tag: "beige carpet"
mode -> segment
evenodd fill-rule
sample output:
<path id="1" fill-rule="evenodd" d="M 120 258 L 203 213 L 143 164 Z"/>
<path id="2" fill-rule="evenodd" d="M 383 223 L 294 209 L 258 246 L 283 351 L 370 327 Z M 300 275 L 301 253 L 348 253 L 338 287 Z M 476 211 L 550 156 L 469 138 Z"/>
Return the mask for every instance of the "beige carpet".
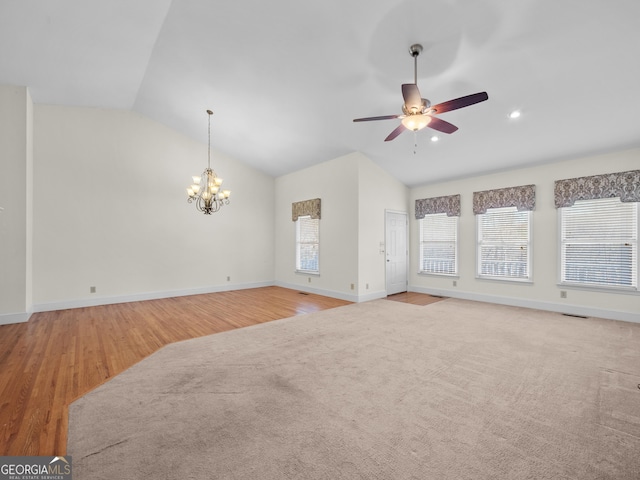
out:
<path id="1" fill-rule="evenodd" d="M 71 405 L 68 453 L 73 456 L 74 480 L 126 479 L 458 479 L 640 479 L 640 324 L 568 317 L 552 313 L 452 299 L 423 307 L 380 300 L 347 306 L 178 343 L 166 347 Z"/>

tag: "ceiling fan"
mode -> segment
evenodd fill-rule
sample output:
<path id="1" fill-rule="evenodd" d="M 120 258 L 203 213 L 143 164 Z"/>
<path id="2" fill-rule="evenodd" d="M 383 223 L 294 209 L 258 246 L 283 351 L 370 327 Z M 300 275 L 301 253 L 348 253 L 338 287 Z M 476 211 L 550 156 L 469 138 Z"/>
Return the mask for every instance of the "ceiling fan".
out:
<path id="1" fill-rule="evenodd" d="M 391 119 L 401 119 L 401 124 L 386 137 L 385 141 L 391 141 L 406 130 L 418 131 L 427 126 L 438 131 L 449 134 L 455 132 L 458 127 L 435 116 L 437 114 L 443 113 L 472 105 L 487 100 L 488 96 L 486 92 L 476 93 L 451 100 L 432 106 L 429 100 L 422 98 L 417 85 L 417 58 L 424 48 L 419 44 L 414 44 L 408 49 L 414 60 L 414 84 L 402 84 L 402 93 L 404 100 L 402 108 L 403 114 L 397 115 L 388 115 L 355 119 L 352 121 L 356 122 Z"/>

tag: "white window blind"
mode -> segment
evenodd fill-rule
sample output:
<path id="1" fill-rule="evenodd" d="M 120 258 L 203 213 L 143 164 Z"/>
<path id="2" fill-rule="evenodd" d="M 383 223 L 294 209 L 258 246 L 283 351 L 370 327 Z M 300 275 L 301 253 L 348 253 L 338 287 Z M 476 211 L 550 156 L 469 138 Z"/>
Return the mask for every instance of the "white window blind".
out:
<path id="1" fill-rule="evenodd" d="M 561 282 L 595 286 L 620 287 L 638 289 L 638 203 L 630 202 L 624 203 L 618 198 L 604 198 L 591 200 L 577 200 L 572 207 L 559 208 L 561 239 Z"/>
<path id="2" fill-rule="evenodd" d="M 457 248 L 458 216 L 449 216 L 445 213 L 439 214 L 427 214 L 420 221 L 420 253 L 419 260 L 420 264 L 419 269 L 420 273 L 451 275 L 456 275 L 458 271 L 457 258 Z"/>
<path id="3" fill-rule="evenodd" d="M 531 280 L 530 255 L 530 227 L 531 211 L 518 211 L 516 207 L 505 207 L 501 208 L 488 209 L 486 213 L 477 215 L 477 235 L 478 239 L 477 254 L 477 276 L 483 278 L 496 278 L 510 280 Z"/>
<path id="4" fill-rule="evenodd" d="M 296 270 L 302 272 L 319 273 L 319 219 L 314 219 L 307 215 L 298 217 L 296 224 Z"/>

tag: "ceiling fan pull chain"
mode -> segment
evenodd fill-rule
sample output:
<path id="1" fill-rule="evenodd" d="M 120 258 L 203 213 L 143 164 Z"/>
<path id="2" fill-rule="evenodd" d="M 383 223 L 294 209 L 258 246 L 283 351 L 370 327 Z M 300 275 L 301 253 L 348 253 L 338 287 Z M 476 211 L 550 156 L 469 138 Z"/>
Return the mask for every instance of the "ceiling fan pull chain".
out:
<path id="1" fill-rule="evenodd" d="M 414 152 L 413 150 L 414 155 L 416 155 L 417 147 L 418 147 L 417 138 L 417 131 L 414 131 Z"/>

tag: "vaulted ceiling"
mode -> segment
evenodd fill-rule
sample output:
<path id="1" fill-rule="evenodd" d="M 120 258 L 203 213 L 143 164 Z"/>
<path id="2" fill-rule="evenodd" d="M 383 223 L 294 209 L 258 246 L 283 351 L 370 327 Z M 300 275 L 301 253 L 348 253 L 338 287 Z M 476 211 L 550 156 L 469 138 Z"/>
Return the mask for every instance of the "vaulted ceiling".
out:
<path id="1" fill-rule="evenodd" d="M 212 109 L 212 147 L 271 175 L 278 176 L 358 150 L 408 186 L 425 184 L 640 145 L 638 114 L 640 107 L 640 2 L 633 0 L 325 0 L 321 2 L 236 0 L 232 2 L 196 0 L 36 0 L 22 1 L 0 0 L 0 84 L 28 86 L 35 103 L 130 109 L 206 143 L 207 109 Z M 422 96 L 435 103 L 486 90 L 489 101 L 440 115 L 460 129 L 449 136 L 427 128 L 416 133 L 406 131 L 391 143 L 383 140 L 399 124 L 398 119 L 353 124 L 353 118 L 401 113 L 401 84 L 413 82 L 413 61 L 408 48 L 418 42 L 425 48 L 418 58 L 418 83 Z M 522 112 L 519 119 L 510 119 L 507 115 L 516 108 Z"/>

